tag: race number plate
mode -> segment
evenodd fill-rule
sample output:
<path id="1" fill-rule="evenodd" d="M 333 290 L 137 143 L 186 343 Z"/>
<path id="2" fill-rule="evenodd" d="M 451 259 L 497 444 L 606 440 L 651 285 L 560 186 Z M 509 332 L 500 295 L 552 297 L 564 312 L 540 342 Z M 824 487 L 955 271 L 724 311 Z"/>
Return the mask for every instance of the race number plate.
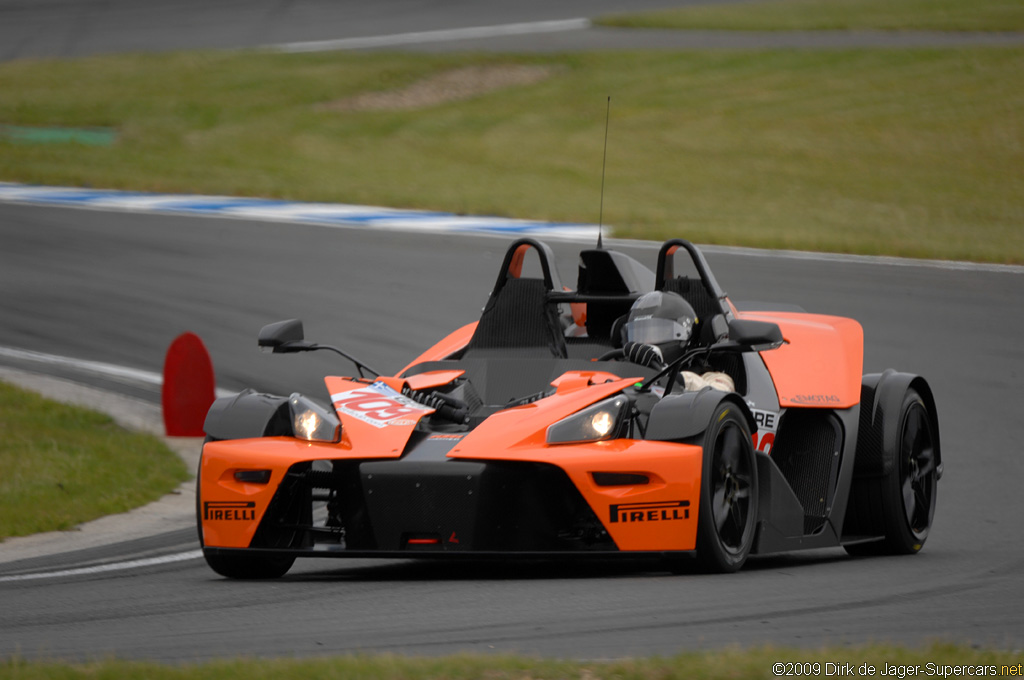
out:
<path id="1" fill-rule="evenodd" d="M 360 420 L 378 428 L 382 428 L 392 425 L 406 425 L 410 420 L 414 422 L 434 409 L 424 406 L 405 396 L 382 382 L 375 382 L 367 386 L 332 395 L 332 401 L 338 412 Z"/>

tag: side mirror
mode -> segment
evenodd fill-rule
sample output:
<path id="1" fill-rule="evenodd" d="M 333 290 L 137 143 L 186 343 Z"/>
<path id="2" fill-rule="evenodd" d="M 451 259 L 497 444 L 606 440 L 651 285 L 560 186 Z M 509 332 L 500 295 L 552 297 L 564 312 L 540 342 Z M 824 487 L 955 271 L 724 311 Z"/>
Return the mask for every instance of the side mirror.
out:
<path id="1" fill-rule="evenodd" d="M 784 343 L 784 338 L 778 325 L 774 323 L 745 319 L 734 319 L 728 324 L 729 334 L 729 341 L 736 344 L 743 351 L 763 351 L 777 348 Z"/>
<path id="2" fill-rule="evenodd" d="M 313 349 L 313 345 L 304 340 L 304 335 L 302 321 L 298 319 L 291 319 L 270 324 L 263 327 L 258 336 L 258 347 L 269 349 L 274 353 L 286 353 L 306 351 Z"/>
<path id="3" fill-rule="evenodd" d="M 710 325 L 714 343 L 722 342 L 724 340 L 729 337 L 729 325 L 724 314 L 716 314 L 710 318 Z"/>

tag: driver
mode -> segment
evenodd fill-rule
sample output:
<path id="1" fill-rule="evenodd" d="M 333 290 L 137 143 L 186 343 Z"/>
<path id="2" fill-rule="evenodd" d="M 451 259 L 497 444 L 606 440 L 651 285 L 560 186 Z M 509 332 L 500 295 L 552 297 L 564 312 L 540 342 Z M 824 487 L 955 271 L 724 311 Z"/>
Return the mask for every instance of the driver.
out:
<path id="1" fill-rule="evenodd" d="M 698 319 L 692 306 L 678 293 L 665 291 L 655 291 L 644 294 L 634 302 L 622 330 L 623 340 L 623 357 L 628 361 L 641 365 L 659 369 L 682 357 L 693 336 Z M 702 376 L 683 370 L 682 379 L 687 391 L 699 390 L 707 386 L 726 391 L 734 391 L 734 384 L 731 378 L 723 373 L 707 373 Z"/>
<path id="2" fill-rule="evenodd" d="M 692 336 L 698 319 L 691 305 L 679 293 L 655 291 L 644 294 L 634 302 L 622 330 L 624 343 L 623 352 L 626 359 L 634 363 L 659 369 L 681 357 Z"/>

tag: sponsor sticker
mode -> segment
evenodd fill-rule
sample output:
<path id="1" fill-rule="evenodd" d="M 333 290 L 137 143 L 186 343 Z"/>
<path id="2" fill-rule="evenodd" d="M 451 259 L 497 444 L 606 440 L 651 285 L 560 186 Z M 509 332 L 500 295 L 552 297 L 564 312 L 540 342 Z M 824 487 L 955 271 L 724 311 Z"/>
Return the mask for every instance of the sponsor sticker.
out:
<path id="1" fill-rule="evenodd" d="M 634 523 L 668 521 L 689 519 L 689 501 L 683 500 L 669 500 L 671 501 L 630 503 L 622 504 L 613 504 L 609 506 L 609 519 L 611 523 Z"/>
<path id="2" fill-rule="evenodd" d="M 255 502 L 249 501 L 205 501 L 203 504 L 203 520 L 240 521 L 250 521 L 255 520 Z"/>
<path id="3" fill-rule="evenodd" d="M 766 453 L 770 453 L 775 441 L 776 435 L 781 414 L 777 412 L 750 408 L 758 428 L 757 432 L 752 434 L 753 443 L 755 450 Z"/>
<path id="4" fill-rule="evenodd" d="M 823 405 L 837 405 L 842 403 L 840 398 L 836 395 L 808 394 L 799 394 L 792 397 L 793 402 L 802 404 Z"/>
<path id="5" fill-rule="evenodd" d="M 383 382 L 374 382 L 368 386 L 332 395 L 332 401 L 338 412 L 360 420 L 378 428 L 382 428 L 392 425 L 414 425 L 422 415 L 433 412 L 432 408 L 424 406 L 403 395 Z"/>

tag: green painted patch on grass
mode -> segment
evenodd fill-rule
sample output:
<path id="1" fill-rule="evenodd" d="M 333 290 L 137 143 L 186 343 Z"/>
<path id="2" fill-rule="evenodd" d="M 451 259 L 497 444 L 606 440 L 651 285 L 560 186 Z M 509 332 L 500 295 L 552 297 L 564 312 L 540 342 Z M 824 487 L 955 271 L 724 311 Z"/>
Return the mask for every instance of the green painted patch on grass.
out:
<path id="1" fill-rule="evenodd" d="M 0 144 L 0 181 L 337 202 L 576 222 L 598 221 L 606 98 L 612 96 L 603 217 L 617 236 L 656 239 L 678 236 L 705 243 L 1024 264 L 1024 48 L 952 49 L 629 52 L 523 56 L 487 55 L 195 53 L 101 57 L 72 61 L 27 61 L 0 64 L 0 119 L 24 125 L 104 126 L 121 131 L 116 146 Z M 537 82 L 495 89 L 456 101 L 431 99 L 417 108 L 348 110 L 336 103 L 370 92 L 396 92 L 464 66 L 543 65 L 551 75 Z"/>
<path id="2" fill-rule="evenodd" d="M 188 478 L 184 463 L 155 436 L 125 431 L 107 416 L 81 408 L 59 404 L 21 389 L 0 382 L 0 539 L 55 530 L 66 530 L 98 517 L 123 512 L 157 499 Z"/>
<path id="3" fill-rule="evenodd" d="M 74 143 L 92 146 L 110 146 L 116 141 L 117 135 L 115 130 L 99 128 L 34 127 L 30 126 L 0 125 L 0 137 L 18 143 L 49 144 L 57 144 Z"/>
<path id="4" fill-rule="evenodd" d="M 607 26 L 641 28 L 772 31 L 777 30 L 924 30 L 947 31 L 1024 31 L 1024 0 L 855 0 L 765 0 L 761 1 L 692 6 L 685 8 L 601 17 L 596 23 Z"/>

